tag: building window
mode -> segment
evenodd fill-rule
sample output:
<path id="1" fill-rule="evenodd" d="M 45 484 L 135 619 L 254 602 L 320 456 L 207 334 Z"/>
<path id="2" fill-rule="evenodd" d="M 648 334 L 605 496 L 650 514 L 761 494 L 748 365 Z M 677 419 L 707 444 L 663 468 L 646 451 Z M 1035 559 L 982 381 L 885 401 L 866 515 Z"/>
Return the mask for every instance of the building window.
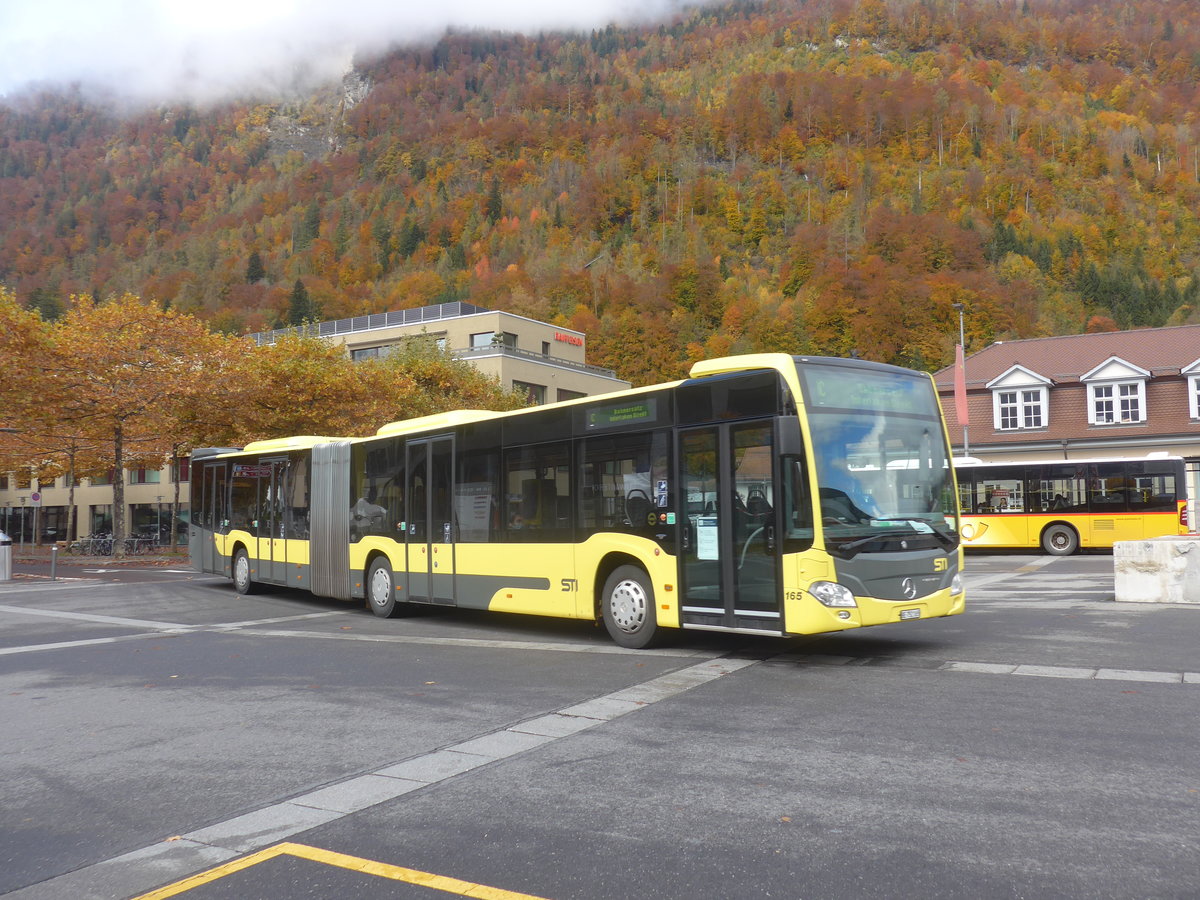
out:
<path id="1" fill-rule="evenodd" d="M 1017 392 L 1012 392 L 999 392 L 997 399 L 999 410 L 999 428 L 1004 431 L 1018 428 Z"/>
<path id="2" fill-rule="evenodd" d="M 557 389 L 556 400 L 559 402 L 581 398 L 587 396 L 586 393 L 560 388 Z"/>
<path id="3" fill-rule="evenodd" d="M 478 349 L 497 347 L 503 347 L 509 349 L 516 349 L 517 337 L 514 333 L 500 332 L 485 332 L 471 335 L 471 349 Z"/>
<path id="4" fill-rule="evenodd" d="M 513 380 L 513 390 L 519 392 L 524 393 L 532 404 L 539 405 L 543 405 L 545 401 L 546 390 L 545 386 L 522 382 Z"/>
<path id="5" fill-rule="evenodd" d="M 1090 424 L 1121 424 L 1144 422 L 1144 381 L 1140 381 L 1089 385 L 1090 402 L 1089 417 Z"/>
<path id="6" fill-rule="evenodd" d="M 173 462 L 171 476 L 172 480 L 177 483 L 186 483 L 190 481 L 190 457 L 186 456 L 182 456 L 176 458 Z"/>
<path id="7" fill-rule="evenodd" d="M 0 490 L 9 490 L 9 475 L 0 475 Z"/>
<path id="8" fill-rule="evenodd" d="M 1188 390 L 1190 416 L 1193 420 L 1200 419 L 1200 375 L 1193 375 L 1188 379 L 1189 391 Z"/>
<path id="9" fill-rule="evenodd" d="M 1023 389 L 996 391 L 994 395 L 995 409 L 995 420 L 997 430 L 1041 429 L 1045 424 L 1045 414 L 1046 392 L 1044 388 Z"/>
<path id="10" fill-rule="evenodd" d="M 352 360 L 356 361 L 360 361 L 368 359 L 377 358 L 380 354 L 383 348 L 379 347 L 371 347 L 352 350 L 351 353 Z"/>
<path id="11" fill-rule="evenodd" d="M 143 467 L 129 470 L 129 482 L 132 485 L 145 484 L 156 484 L 160 483 L 161 477 L 161 472 L 157 469 L 148 469 Z"/>

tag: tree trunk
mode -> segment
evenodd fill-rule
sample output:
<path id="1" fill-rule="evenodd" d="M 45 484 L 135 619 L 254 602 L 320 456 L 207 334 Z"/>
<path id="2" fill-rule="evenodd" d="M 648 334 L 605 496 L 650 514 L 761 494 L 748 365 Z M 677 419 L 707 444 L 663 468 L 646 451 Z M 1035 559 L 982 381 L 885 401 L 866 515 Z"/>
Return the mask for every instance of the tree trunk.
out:
<path id="1" fill-rule="evenodd" d="M 178 536 L 178 514 L 180 495 L 180 458 L 178 454 L 178 444 L 172 450 L 172 463 L 174 475 L 174 494 L 171 509 L 170 540 L 170 549 L 173 553 L 177 546 Z"/>
<path id="2" fill-rule="evenodd" d="M 114 462 L 113 485 L 113 531 L 112 535 L 113 543 L 113 557 L 119 559 L 125 556 L 124 547 L 125 531 L 124 516 L 125 506 L 124 483 L 123 450 L 123 427 L 118 423 L 114 430 Z"/>
<path id="3" fill-rule="evenodd" d="M 68 515 L 66 533 L 68 544 L 76 539 L 75 477 L 75 455 L 73 451 L 68 457 L 69 461 L 67 476 L 68 494 Z"/>

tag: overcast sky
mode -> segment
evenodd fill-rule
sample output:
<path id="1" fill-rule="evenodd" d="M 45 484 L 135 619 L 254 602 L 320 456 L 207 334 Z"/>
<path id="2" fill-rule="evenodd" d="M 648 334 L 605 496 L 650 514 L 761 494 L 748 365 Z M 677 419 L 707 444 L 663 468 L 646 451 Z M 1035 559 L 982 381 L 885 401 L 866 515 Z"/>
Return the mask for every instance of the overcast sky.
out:
<path id="1" fill-rule="evenodd" d="M 294 82 L 298 70 L 319 78 L 340 76 L 355 51 L 369 52 L 395 44 L 414 44 L 436 39 L 447 27 L 493 29 L 534 33 L 543 30 L 600 28 L 612 22 L 648 21 L 667 16 L 684 5 L 683 0 L 331 0 L 0 0 L 0 97 L 17 92 L 30 83 L 75 83 L 111 90 L 126 98 L 152 102 L 184 99 L 206 101 L 263 90 L 270 92 Z"/>

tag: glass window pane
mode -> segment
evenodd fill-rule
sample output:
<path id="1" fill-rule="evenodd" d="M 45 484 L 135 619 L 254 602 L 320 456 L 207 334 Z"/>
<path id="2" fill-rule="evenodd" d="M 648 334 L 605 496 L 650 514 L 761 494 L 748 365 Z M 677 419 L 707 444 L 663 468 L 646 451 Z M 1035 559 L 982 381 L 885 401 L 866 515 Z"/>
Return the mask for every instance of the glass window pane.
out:
<path id="1" fill-rule="evenodd" d="M 1088 489 L 1090 511 L 1096 513 L 1117 513 L 1127 511 L 1126 491 L 1129 485 L 1124 463 L 1100 463 L 1092 466 Z"/>

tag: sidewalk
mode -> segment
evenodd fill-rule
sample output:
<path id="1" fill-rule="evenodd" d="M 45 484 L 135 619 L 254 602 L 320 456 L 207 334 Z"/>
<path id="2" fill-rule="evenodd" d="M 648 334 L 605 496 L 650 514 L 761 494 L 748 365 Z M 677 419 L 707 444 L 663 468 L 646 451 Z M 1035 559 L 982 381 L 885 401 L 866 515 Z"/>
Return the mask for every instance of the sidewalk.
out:
<path id="1" fill-rule="evenodd" d="M 61 550 L 57 553 L 57 566 L 86 566 L 91 567 L 102 566 L 106 567 L 123 566 L 148 568 L 153 567 L 178 566 L 189 566 L 189 557 L 186 547 L 181 547 L 174 551 L 165 550 L 153 553 L 130 555 L 120 558 L 109 556 L 70 554 Z M 52 558 L 52 548 L 45 546 L 20 548 L 14 544 L 13 549 L 13 566 L 22 564 L 29 565 L 50 565 Z"/>

